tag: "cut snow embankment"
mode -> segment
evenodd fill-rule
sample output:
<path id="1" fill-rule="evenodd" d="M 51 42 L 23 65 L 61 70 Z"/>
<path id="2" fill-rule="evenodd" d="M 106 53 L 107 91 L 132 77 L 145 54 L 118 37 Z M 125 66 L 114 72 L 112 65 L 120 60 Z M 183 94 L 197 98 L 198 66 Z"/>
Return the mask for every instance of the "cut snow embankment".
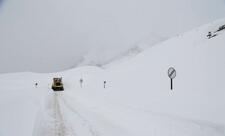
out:
<path id="1" fill-rule="evenodd" d="M 147 136 L 151 135 L 158 136 L 225 136 L 225 120 L 224 116 L 225 112 L 225 87 L 223 82 L 225 81 L 225 53 L 225 31 L 218 32 L 218 36 L 208 39 L 206 36 L 208 32 L 216 29 L 225 23 L 224 19 L 191 31 L 183 35 L 178 36 L 155 46 L 147 50 L 133 58 L 117 65 L 111 65 L 106 69 L 102 69 L 95 67 L 83 67 L 58 73 L 44 74 L 21 73 L 17 74 L 8 74 L 0 76 L 0 82 L 2 86 L 0 98 L 1 103 L 0 122 L 0 134 L 4 136 L 12 136 L 16 135 L 21 136 L 90 136 L 135 136 L 140 135 Z M 65 91 L 60 93 L 54 93 L 51 89 L 51 79 L 56 76 L 62 76 L 65 87 Z M 167 70 L 172 65 L 177 71 L 177 76 L 174 80 L 174 90 L 170 91 L 170 81 L 167 75 Z M 83 88 L 81 88 L 79 81 L 83 77 Z M 106 89 L 103 88 L 103 81 L 106 81 Z M 35 88 L 35 82 L 39 85 Z"/>

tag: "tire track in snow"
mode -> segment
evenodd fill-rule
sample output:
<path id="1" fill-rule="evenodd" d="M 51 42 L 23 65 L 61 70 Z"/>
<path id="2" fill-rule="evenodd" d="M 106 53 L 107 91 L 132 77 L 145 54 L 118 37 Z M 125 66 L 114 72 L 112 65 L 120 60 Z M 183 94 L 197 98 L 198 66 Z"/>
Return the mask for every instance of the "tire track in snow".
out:
<path id="1" fill-rule="evenodd" d="M 59 105 L 57 98 L 58 96 L 55 92 L 54 97 L 54 115 L 55 125 L 54 123 L 55 127 L 54 125 L 55 136 L 65 136 L 65 127 L 62 116 Z"/>
<path id="2" fill-rule="evenodd" d="M 79 118 L 82 123 L 82 125 L 86 127 L 92 136 L 100 136 L 99 132 L 93 128 L 93 127 L 88 120 L 83 117 L 80 113 L 71 106 L 70 105 L 64 98 L 65 97 L 60 97 L 60 98 L 65 106 L 73 113 Z"/>
<path id="3" fill-rule="evenodd" d="M 62 104 L 59 102 L 59 98 L 63 96 L 62 95 L 60 92 L 55 92 L 46 96 L 44 100 L 43 101 L 43 105 L 42 103 L 39 111 L 38 111 L 36 119 L 33 130 L 33 136 L 76 136 L 76 134 L 72 127 L 66 119 L 64 114 L 63 116 L 61 108 Z"/>
<path id="4" fill-rule="evenodd" d="M 71 127 L 68 127 L 65 122 L 61 111 L 60 106 L 58 99 L 58 98 L 62 97 L 58 95 L 60 94 L 55 93 L 54 96 L 54 115 L 55 125 L 54 123 L 55 127 L 54 125 L 55 136 L 75 136 L 75 134 Z"/>

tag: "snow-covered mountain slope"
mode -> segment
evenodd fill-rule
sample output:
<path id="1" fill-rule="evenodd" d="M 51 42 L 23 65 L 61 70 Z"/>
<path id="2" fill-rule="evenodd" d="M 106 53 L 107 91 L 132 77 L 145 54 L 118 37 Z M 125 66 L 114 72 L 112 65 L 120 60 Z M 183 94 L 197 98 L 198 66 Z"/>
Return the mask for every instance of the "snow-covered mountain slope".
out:
<path id="1" fill-rule="evenodd" d="M 140 100 L 136 101 L 135 102 L 136 107 L 149 107 L 155 111 L 163 111 L 178 115 L 190 117 L 191 116 L 196 119 L 202 119 L 223 124 L 225 123 L 225 118 L 223 118 L 224 110 L 223 100 L 225 96 L 223 82 L 225 77 L 224 66 L 225 68 L 224 51 L 225 31 L 218 32 L 216 37 L 209 39 L 206 36 L 209 31 L 214 31 L 218 29 L 218 27 L 225 24 L 224 20 L 212 23 L 189 32 L 183 35 L 180 35 L 156 46 L 148 50 L 129 61 L 123 63 L 116 68 L 112 67 L 113 75 L 120 75 L 114 82 L 119 85 L 125 90 L 129 90 L 129 87 L 125 84 L 127 80 L 132 86 L 132 90 L 142 90 L 141 92 L 148 95 L 140 95 Z M 168 92 L 170 85 L 169 79 L 167 76 L 167 69 L 172 66 L 177 70 L 177 76 L 174 80 L 174 91 Z M 130 102 L 139 96 L 140 91 L 133 91 L 129 93 Z M 119 94 L 118 98 L 127 96 L 127 91 L 124 95 L 122 90 L 114 94 Z M 113 89 L 112 93 L 120 89 Z M 158 96 L 161 96 L 160 100 Z"/>
<path id="2" fill-rule="evenodd" d="M 67 69 L 78 64 L 85 57 L 83 64 L 105 64 L 120 54 L 127 51 L 140 41 L 147 38 L 150 41 L 155 41 L 155 38 L 160 42 L 160 37 L 170 37 L 198 26 L 215 20 L 225 16 L 225 4 L 224 0 L 174 0 L 170 1 L 166 0 L 114 0 L 110 1 L 100 0 L 84 0 L 80 1 L 76 0 L 68 0 L 64 1 L 54 0 L 39 0 L 35 1 L 25 0 L 3 0 L 0 9 L 0 39 L 1 43 L 0 50 L 0 60 L 1 64 L 0 73 L 9 72 L 24 71 L 47 72 L 57 71 Z M 156 34 L 160 36 L 158 37 L 151 37 Z"/>
<path id="3" fill-rule="evenodd" d="M 0 134 L 3 136 L 65 136 L 113 136 L 117 135 L 122 136 L 135 136 L 140 135 L 147 136 L 151 135 L 158 136 L 225 136 L 225 120 L 224 116 L 225 112 L 225 88 L 224 84 L 225 78 L 225 53 L 225 30 L 215 33 L 218 35 L 210 39 L 207 38 L 208 31 L 215 31 L 220 26 L 225 24 L 225 20 L 220 20 L 193 30 L 182 35 L 180 35 L 151 48 L 128 60 L 118 64 L 111 65 L 105 69 L 97 67 L 82 67 L 58 73 L 42 74 L 27 73 L 9 74 L 4 74 L 0 75 L 1 90 L 0 101 Z M 51 89 L 51 79 L 56 76 L 62 76 L 66 91 L 54 93 Z M 177 76 L 174 80 L 174 89 L 170 91 L 170 81 L 167 75 L 167 70 L 172 65 L 177 71 Z M 81 77 L 84 81 L 81 89 L 79 81 Z M 103 81 L 106 81 L 106 89 L 103 88 Z M 39 84 L 35 88 L 35 82 Z"/>

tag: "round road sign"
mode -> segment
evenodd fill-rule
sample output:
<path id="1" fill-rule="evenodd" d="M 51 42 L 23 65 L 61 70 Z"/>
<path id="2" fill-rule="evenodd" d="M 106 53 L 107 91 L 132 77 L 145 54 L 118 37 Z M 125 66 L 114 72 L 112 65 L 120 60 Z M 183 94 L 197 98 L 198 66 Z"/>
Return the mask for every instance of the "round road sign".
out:
<path id="1" fill-rule="evenodd" d="M 172 67 L 171 66 L 168 70 L 168 75 L 170 79 L 174 79 L 176 76 L 176 70 Z"/>

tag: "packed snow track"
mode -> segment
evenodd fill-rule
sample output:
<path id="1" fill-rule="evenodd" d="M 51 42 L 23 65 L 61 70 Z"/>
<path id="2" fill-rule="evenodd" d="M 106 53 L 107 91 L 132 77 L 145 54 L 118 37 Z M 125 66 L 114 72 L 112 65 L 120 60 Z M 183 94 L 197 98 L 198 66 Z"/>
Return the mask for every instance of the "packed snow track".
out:
<path id="1" fill-rule="evenodd" d="M 86 135 L 84 136 L 100 136 L 96 130 L 92 127 L 88 120 L 83 117 L 75 108 L 70 105 L 67 100 L 66 95 L 63 94 L 63 92 L 55 92 L 50 95 L 47 99 L 49 99 L 46 107 L 44 108 L 50 108 L 45 110 L 50 112 L 45 113 L 51 120 L 45 120 L 45 118 L 40 119 L 39 125 L 36 125 L 36 130 L 39 130 L 34 133 L 35 136 L 79 136 L 80 134 L 81 133 Z M 70 117 L 67 116 L 69 113 Z M 40 114 L 44 114 L 44 113 L 40 113 Z"/>

